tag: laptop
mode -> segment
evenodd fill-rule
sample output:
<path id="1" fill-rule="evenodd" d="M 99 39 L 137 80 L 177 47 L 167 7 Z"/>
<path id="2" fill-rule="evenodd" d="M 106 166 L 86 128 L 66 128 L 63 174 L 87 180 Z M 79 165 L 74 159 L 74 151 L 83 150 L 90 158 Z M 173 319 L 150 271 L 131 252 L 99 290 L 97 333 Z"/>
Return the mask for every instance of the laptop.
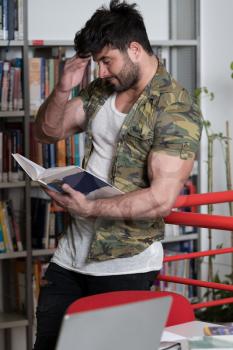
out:
<path id="1" fill-rule="evenodd" d="M 127 304 L 68 315 L 65 316 L 62 324 L 56 350 L 158 350 L 161 337 L 165 324 L 171 304 L 172 297 L 167 297 L 156 298 L 148 300 L 134 302 Z"/>

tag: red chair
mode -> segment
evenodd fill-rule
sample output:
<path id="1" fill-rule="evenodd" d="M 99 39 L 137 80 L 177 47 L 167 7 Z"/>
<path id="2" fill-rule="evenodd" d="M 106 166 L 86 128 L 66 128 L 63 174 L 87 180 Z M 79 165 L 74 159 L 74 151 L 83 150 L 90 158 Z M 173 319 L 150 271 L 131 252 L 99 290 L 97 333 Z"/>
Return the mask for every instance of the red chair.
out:
<path id="1" fill-rule="evenodd" d="M 192 307 L 188 300 L 183 296 L 179 294 L 171 292 L 143 291 L 117 291 L 111 292 L 98 294 L 81 298 L 71 304 L 67 309 L 66 314 L 69 315 L 74 313 L 85 312 L 103 308 L 126 304 L 133 302 L 141 301 L 161 297 L 168 296 L 172 296 L 172 304 L 166 324 L 167 327 L 195 320 L 194 312 Z"/>

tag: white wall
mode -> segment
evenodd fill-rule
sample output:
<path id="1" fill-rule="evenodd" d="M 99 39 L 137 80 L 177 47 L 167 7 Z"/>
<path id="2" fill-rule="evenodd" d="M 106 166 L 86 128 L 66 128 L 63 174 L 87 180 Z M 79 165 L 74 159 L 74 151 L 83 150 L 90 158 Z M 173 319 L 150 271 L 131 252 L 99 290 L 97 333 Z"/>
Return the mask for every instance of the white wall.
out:
<path id="1" fill-rule="evenodd" d="M 233 4 L 233 0 L 201 0 L 201 86 L 205 86 L 216 95 L 212 102 L 205 98 L 202 99 L 202 110 L 205 118 L 211 122 L 213 131 L 225 133 L 225 121 L 229 120 L 231 128 L 231 135 L 233 138 L 233 79 L 231 79 L 230 62 L 233 61 L 233 43 L 232 38 L 233 24 L 232 20 Z M 216 144 L 214 151 L 214 191 L 219 191 L 226 190 L 226 184 L 223 157 L 220 145 Z M 207 160 L 207 147 L 205 135 L 203 133 L 201 153 L 201 192 L 207 192 L 207 170 L 205 161 Z M 213 232 L 214 238 L 214 244 L 223 243 L 225 247 L 230 246 L 229 232 L 217 230 Z M 231 253 L 215 259 L 218 264 L 216 264 L 216 269 L 224 273 L 229 273 L 230 269 L 225 264 L 229 266 Z M 222 215 L 229 215 L 227 205 L 222 204 L 215 206 L 215 213 Z M 202 249 L 207 249 L 207 234 L 205 229 L 202 233 Z"/>
<path id="2" fill-rule="evenodd" d="M 28 0 L 29 12 L 29 40 L 41 39 L 48 40 L 73 40 L 75 34 L 85 23 L 97 8 L 103 4 L 107 5 L 110 1 L 102 0 L 87 0 L 83 1 L 79 0 Z M 168 0 L 135 0 L 144 18 L 148 33 L 149 38 L 152 40 L 158 39 L 160 40 L 168 38 Z M 134 1 L 129 0 L 129 3 L 133 3 Z"/>

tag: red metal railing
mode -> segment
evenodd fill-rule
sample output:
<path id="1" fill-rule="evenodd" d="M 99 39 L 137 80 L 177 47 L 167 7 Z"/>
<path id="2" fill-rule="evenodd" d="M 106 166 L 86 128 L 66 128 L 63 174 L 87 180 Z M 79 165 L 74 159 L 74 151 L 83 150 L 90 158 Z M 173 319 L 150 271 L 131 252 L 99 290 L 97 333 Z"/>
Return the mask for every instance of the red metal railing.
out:
<path id="1" fill-rule="evenodd" d="M 179 212 L 173 211 L 165 218 L 165 222 L 171 224 L 192 226 L 206 228 L 213 228 L 223 230 L 233 231 L 233 217 L 185 212 Z M 174 206 L 176 208 L 194 206 L 229 202 L 233 201 L 233 191 L 225 191 L 223 192 L 217 192 L 201 194 L 196 194 L 179 196 Z M 175 276 L 159 275 L 157 279 L 164 281 L 209 288 L 229 291 L 233 291 L 233 285 L 197 280 Z M 197 258 L 207 256 L 218 255 L 222 254 L 233 253 L 233 248 L 225 248 L 221 249 L 217 249 L 200 252 L 180 254 L 175 256 L 168 256 L 164 258 L 164 262 L 176 261 L 180 260 Z M 194 304 L 192 304 L 193 309 L 197 309 L 205 307 L 209 307 L 229 303 L 233 303 L 233 297 L 231 298 L 226 298 L 219 300 L 210 301 Z"/>

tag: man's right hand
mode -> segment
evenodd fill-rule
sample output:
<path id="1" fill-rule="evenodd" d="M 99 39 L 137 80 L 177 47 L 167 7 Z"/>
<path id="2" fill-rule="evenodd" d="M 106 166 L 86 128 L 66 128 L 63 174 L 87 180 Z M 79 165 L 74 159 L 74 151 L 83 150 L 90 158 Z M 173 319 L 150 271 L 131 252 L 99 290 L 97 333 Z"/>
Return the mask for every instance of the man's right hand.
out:
<path id="1" fill-rule="evenodd" d="M 67 60 L 64 66 L 63 74 L 62 75 L 58 83 L 57 87 L 59 91 L 64 92 L 70 92 L 72 88 L 80 84 L 83 78 L 86 67 L 90 59 L 91 58 L 81 58 L 76 55 L 69 59 Z"/>

